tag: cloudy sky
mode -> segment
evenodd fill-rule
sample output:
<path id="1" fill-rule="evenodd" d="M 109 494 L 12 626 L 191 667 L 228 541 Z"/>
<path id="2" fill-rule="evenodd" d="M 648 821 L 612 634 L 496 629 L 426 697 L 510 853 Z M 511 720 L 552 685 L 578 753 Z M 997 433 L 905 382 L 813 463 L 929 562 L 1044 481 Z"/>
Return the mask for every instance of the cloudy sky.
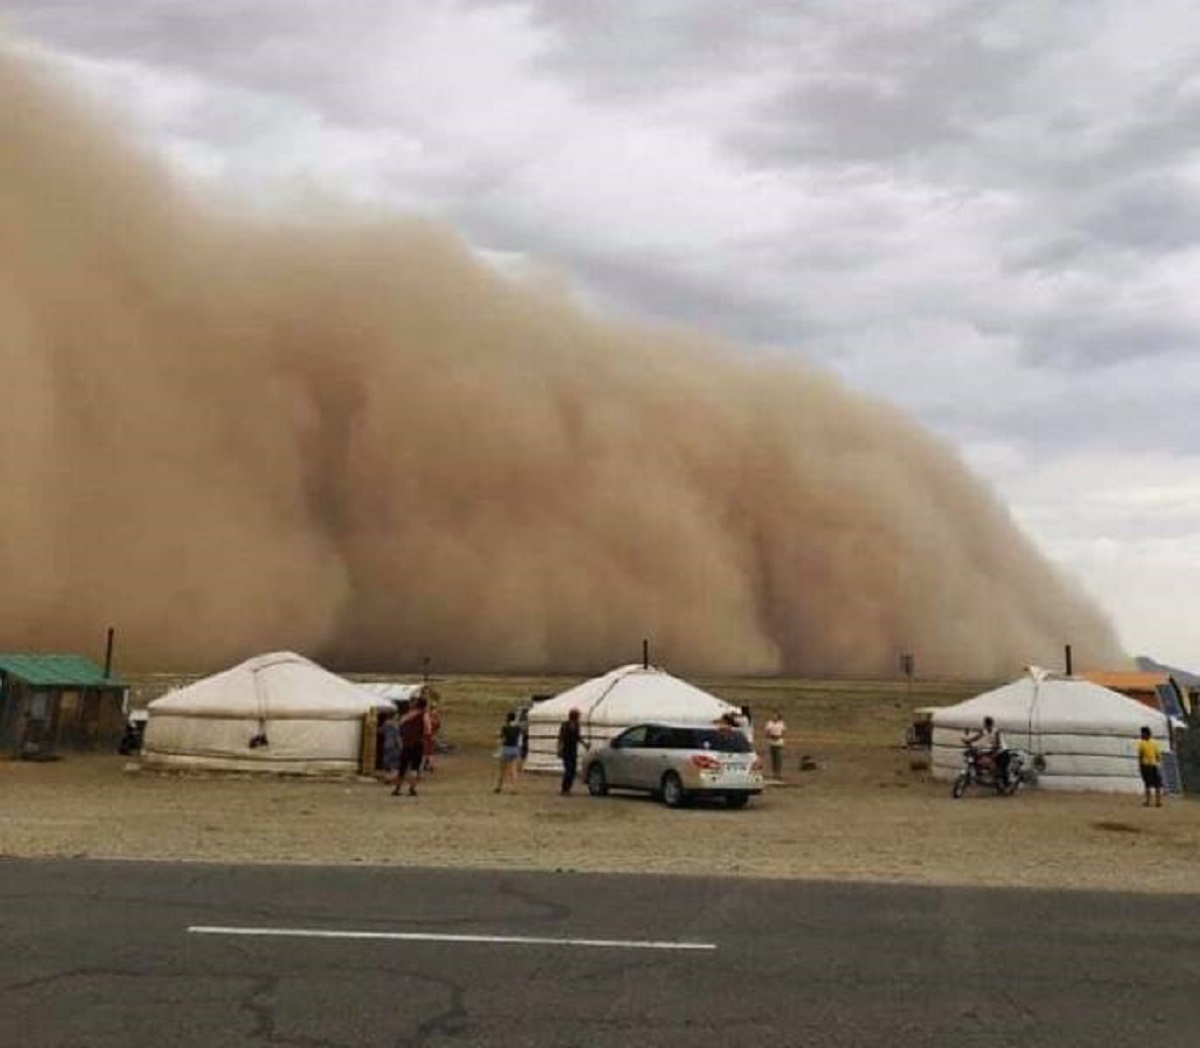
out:
<path id="1" fill-rule="evenodd" d="M 558 273 L 603 309 L 700 328 L 756 351 L 793 353 L 903 407 L 950 441 L 996 489 L 1028 532 L 1110 612 L 1130 650 L 1200 669 L 1200 285 L 1200 8 L 1188 0 L 1009 2 L 701 0 L 476 2 L 441 0 L 7 0 L 0 8 L 10 35 L 128 117 L 131 128 L 191 179 L 264 207 L 302 208 L 329 198 L 442 217 L 498 265 Z"/>

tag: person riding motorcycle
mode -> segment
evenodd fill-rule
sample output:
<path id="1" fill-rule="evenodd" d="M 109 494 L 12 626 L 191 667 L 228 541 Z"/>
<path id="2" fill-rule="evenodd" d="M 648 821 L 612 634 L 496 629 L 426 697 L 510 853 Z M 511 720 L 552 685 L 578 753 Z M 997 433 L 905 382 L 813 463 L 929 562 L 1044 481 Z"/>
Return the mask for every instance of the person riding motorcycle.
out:
<path id="1" fill-rule="evenodd" d="M 996 729 L 994 719 L 989 716 L 984 718 L 982 730 L 964 733 L 964 742 L 977 758 L 987 758 L 982 764 L 991 766 L 997 782 L 1006 783 L 1008 779 L 1009 754 L 1000 731 Z"/>

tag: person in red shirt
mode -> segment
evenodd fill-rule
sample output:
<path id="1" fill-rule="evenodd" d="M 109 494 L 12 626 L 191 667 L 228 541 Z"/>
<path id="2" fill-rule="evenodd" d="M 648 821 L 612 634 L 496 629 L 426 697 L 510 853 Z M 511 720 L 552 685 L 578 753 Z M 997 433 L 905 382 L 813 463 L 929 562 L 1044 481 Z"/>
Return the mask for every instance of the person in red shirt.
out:
<path id="1" fill-rule="evenodd" d="M 399 731 L 401 747 L 397 775 L 393 795 L 401 795 L 402 788 L 407 780 L 409 796 L 416 796 L 425 754 L 425 740 L 428 722 L 427 703 L 424 698 L 419 698 L 412 705 L 399 719 Z"/>

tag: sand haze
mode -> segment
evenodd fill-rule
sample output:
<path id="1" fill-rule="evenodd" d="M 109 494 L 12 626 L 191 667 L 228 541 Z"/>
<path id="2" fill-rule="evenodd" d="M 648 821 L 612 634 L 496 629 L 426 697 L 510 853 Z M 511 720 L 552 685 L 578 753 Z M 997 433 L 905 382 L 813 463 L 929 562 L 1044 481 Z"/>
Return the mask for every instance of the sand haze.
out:
<path id="1" fill-rule="evenodd" d="M 0 629 L 6 648 L 99 651 L 111 623 L 125 668 L 211 669 L 260 651 L 288 647 L 343 669 L 413 669 L 428 655 L 439 669 L 586 671 L 636 659 L 647 636 L 657 660 L 680 672 L 894 675 L 900 651 L 914 651 L 922 674 L 993 678 L 1035 661 L 1058 665 L 1069 641 L 1080 665 L 1110 664 L 1122 656 L 1105 617 L 1040 555 L 995 497 L 946 447 L 895 410 L 808 369 L 592 314 L 562 293 L 509 280 L 480 263 L 451 231 L 426 222 L 301 216 L 273 225 L 203 205 L 107 125 L 29 69 L 0 54 L 0 489 L 5 493 L 0 545 Z"/>

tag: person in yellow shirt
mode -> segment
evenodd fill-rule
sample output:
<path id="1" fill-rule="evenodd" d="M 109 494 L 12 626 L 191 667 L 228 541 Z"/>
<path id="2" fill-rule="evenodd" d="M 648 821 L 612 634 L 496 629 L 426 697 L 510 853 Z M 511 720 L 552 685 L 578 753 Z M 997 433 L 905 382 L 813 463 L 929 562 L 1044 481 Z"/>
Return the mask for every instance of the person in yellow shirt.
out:
<path id="1" fill-rule="evenodd" d="M 1139 769 L 1145 789 L 1144 806 L 1150 806 L 1152 790 L 1155 798 L 1155 806 L 1162 807 L 1161 751 L 1159 745 L 1152 739 L 1150 727 L 1142 727 L 1137 749 Z"/>

